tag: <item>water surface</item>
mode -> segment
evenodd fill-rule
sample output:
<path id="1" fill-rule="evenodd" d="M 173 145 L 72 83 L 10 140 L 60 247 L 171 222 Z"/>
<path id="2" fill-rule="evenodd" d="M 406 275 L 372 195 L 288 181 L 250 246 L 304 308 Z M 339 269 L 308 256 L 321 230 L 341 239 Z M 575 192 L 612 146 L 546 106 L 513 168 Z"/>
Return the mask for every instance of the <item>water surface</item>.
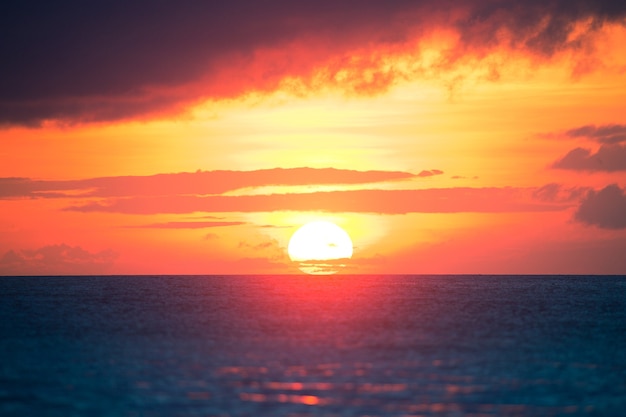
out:
<path id="1" fill-rule="evenodd" d="M 575 416 L 580 415 L 623 416 L 626 405 L 626 277 L 552 276 L 120 276 L 112 277 L 0 277 L 0 416 L 450 416 Z"/>

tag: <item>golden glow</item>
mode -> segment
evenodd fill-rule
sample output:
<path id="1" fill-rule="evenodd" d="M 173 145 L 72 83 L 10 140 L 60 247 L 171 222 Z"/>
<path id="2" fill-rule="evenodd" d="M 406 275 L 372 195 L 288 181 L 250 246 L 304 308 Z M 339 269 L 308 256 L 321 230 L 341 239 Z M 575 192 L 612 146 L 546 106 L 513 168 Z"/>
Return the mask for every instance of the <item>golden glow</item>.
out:
<path id="1" fill-rule="evenodd" d="M 347 232 L 335 224 L 327 221 L 314 221 L 301 226 L 291 237 L 288 247 L 288 253 L 292 261 L 300 263 L 300 268 L 303 272 L 311 274 L 329 274 L 336 273 L 341 265 L 332 261 L 350 259 L 353 253 L 353 247 L 352 242 Z"/>
<path id="2" fill-rule="evenodd" d="M 594 172 L 551 168 L 553 163 L 578 147 L 595 151 L 602 145 L 595 137 L 569 137 L 565 132 L 585 126 L 618 128 L 625 125 L 626 77 L 626 27 L 607 23 L 590 39 L 583 39 L 591 22 L 579 21 L 568 42 L 582 47 L 568 48 L 550 57 L 507 49 L 508 41 L 497 34 L 503 46 L 474 51 L 447 63 L 448 51 L 463 52 L 464 41 L 455 30 L 433 29 L 432 36 L 420 34 L 395 48 L 379 45 L 346 51 L 350 59 L 333 58 L 320 42 L 304 49 L 296 42 L 292 48 L 253 52 L 254 67 L 242 65 L 243 71 L 232 73 L 233 65 L 224 65 L 225 80 L 212 77 L 181 87 L 180 98 L 189 93 L 190 110 L 94 123 L 50 121 L 38 126 L 3 126 L 0 135 L 0 274 L 64 274 L 68 271 L 100 275 L 102 263 L 96 254 L 109 249 L 117 255 L 105 273 L 118 274 L 161 274 L 290 273 L 298 266 L 306 273 L 505 273 L 580 272 L 574 265 L 621 265 L 607 260 L 614 241 L 623 244 L 626 230 L 603 230 L 572 221 L 585 188 L 600 190 L 608 184 L 626 185 L 626 171 Z M 360 171 L 402 171 L 414 174 L 413 178 L 373 183 L 351 182 L 350 175 L 333 181 L 241 181 L 223 193 L 194 193 L 168 185 L 169 173 L 224 170 L 233 171 L 303 167 Z M 563 211 L 518 211 L 494 197 L 492 209 L 474 211 L 461 203 L 463 189 L 517 188 L 531 206 L 554 204 L 534 197 L 534 191 L 559 185 L 572 193 Z M 447 210 L 438 211 L 441 204 L 397 201 L 398 209 L 368 197 L 360 201 L 334 200 L 328 192 L 438 189 Z M 78 181 L 103 177 L 110 186 L 98 194 L 82 188 L 46 189 L 51 181 Z M 244 81 L 240 74 L 266 74 L 265 69 L 282 61 L 295 63 L 282 79 Z M 341 226 L 346 244 L 317 242 L 321 219 Z M 232 222 L 233 226 L 164 228 L 149 226 L 157 223 Z M 318 194 L 327 211 L 294 202 L 298 194 Z M 155 176 L 153 196 L 144 195 L 131 176 Z M 94 260 L 69 253 L 45 252 L 60 245 L 83 248 Z M 353 251 L 351 238 L 358 249 L 358 259 L 347 262 Z M 225 93 L 210 93 L 215 85 L 224 86 Z M 426 170 L 439 170 L 441 175 L 420 175 Z M 151 214 L 132 214 L 150 207 Z"/>

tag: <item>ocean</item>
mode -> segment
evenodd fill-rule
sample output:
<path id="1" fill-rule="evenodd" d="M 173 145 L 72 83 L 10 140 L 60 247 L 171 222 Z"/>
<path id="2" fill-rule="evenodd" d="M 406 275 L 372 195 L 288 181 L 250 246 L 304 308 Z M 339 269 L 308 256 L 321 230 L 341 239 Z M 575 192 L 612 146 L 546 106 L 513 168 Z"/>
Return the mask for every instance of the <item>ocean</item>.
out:
<path id="1" fill-rule="evenodd" d="M 80 277 L 0 277 L 0 415 L 4 417 L 89 416 L 134 417 L 221 416 L 626 416 L 626 276 L 503 276 L 337 275 L 333 276 L 102 276 Z"/>

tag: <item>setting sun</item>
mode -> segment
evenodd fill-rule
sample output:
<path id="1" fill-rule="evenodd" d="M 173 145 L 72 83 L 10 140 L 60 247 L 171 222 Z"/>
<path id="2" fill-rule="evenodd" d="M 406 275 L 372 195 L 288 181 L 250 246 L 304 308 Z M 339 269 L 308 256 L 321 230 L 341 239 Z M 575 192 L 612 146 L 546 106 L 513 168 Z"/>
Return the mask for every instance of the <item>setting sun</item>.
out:
<path id="1" fill-rule="evenodd" d="M 198 1 L 33 0 L 3 2 L 0 17 L 0 336 L 0 416 L 103 415 L 253 415 L 257 417 L 325 416 L 493 415 L 527 417 L 546 415 L 626 415 L 625 355 L 620 355 L 626 310 L 626 0 L 434 0 Z"/>
<path id="2" fill-rule="evenodd" d="M 338 272 L 338 268 L 345 266 L 342 262 L 352 257 L 353 251 L 353 246 L 350 237 L 347 232 L 335 224 L 327 221 L 314 221 L 301 226 L 292 236 L 289 242 L 288 253 L 291 260 L 299 263 L 299 266 L 302 271 L 310 274 L 330 274 Z"/>

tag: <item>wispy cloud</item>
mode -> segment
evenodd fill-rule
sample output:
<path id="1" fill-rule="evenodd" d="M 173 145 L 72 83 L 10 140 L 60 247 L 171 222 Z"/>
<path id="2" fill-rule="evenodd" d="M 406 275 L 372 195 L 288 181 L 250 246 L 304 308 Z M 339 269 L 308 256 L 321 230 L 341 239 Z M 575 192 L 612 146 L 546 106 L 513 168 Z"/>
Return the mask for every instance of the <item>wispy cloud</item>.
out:
<path id="1" fill-rule="evenodd" d="M 25 178 L 0 178 L 0 199 L 15 198 L 111 197 L 138 196 L 195 195 L 207 195 L 222 194 L 230 191 L 265 186 L 332 185 L 364 184 L 391 181 L 406 180 L 417 177 L 412 173 L 397 171 L 362 171 L 328 168 L 311 168 L 304 167 L 284 169 L 279 168 L 250 171 L 206 171 L 160 174 L 149 176 L 123 176 L 61 181 L 36 180 Z"/>
<path id="2" fill-rule="evenodd" d="M 187 221 L 177 222 L 175 221 L 173 222 L 153 223 L 149 224 L 133 226 L 127 226 L 133 228 L 146 228 L 169 229 L 199 229 L 217 227 L 233 226 L 242 225 L 246 222 L 233 222 L 229 221 L 215 222 L 193 222 Z"/>
<path id="3" fill-rule="evenodd" d="M 365 190 L 301 193 L 239 196 L 176 196 L 142 197 L 112 199 L 67 207 L 67 211 L 90 212 L 105 212 L 135 214 L 149 214 L 166 213 L 179 214 L 195 212 L 264 212 L 290 210 L 304 211 L 352 212 L 391 214 L 418 213 L 445 213 L 478 212 L 492 213 L 505 212 L 532 212 L 562 210 L 572 204 L 545 202 L 532 198 L 532 190 L 508 187 L 503 188 L 453 188 L 410 190 Z"/>
<path id="4" fill-rule="evenodd" d="M 430 177 L 444 174 L 444 172 L 440 170 L 434 169 L 432 170 L 423 170 L 418 174 L 415 176 L 420 177 Z"/>
<path id="5" fill-rule="evenodd" d="M 550 183 L 538 188 L 532 193 L 533 197 L 540 201 L 556 203 L 568 203 L 580 201 L 581 197 L 587 192 L 590 191 L 590 187 L 566 187 L 560 184 L 554 183 Z"/>
<path id="6" fill-rule="evenodd" d="M 565 136 L 573 138 L 582 137 L 591 139 L 601 143 L 612 144 L 626 142 L 626 125 L 620 124 L 610 124 L 606 125 L 587 125 L 565 131 Z"/>

